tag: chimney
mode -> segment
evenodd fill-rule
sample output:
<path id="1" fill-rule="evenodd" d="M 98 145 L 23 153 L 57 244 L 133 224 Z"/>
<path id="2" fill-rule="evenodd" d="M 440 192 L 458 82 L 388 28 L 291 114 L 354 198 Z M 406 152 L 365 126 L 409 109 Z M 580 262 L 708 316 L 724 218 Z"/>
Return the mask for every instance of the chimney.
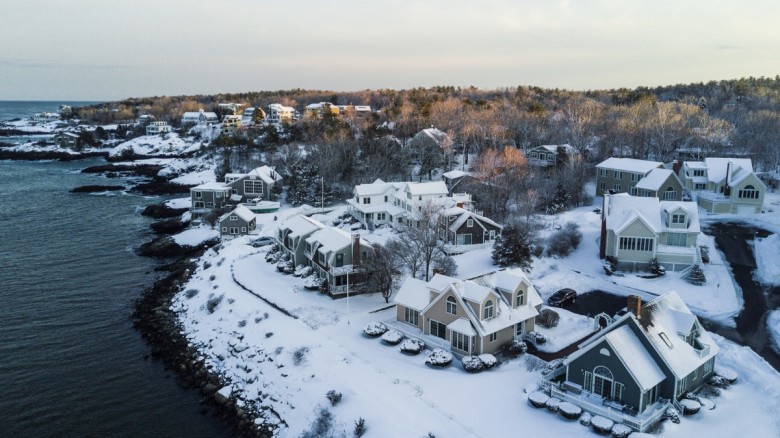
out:
<path id="1" fill-rule="evenodd" d="M 674 160 L 672 163 L 672 169 L 675 175 L 679 176 L 680 170 L 682 166 L 682 161 L 678 160 Z"/>
<path id="2" fill-rule="evenodd" d="M 634 295 L 629 295 L 627 298 L 627 310 L 635 315 L 636 318 L 639 319 L 641 314 L 642 301 L 640 296 Z"/>
<path id="3" fill-rule="evenodd" d="M 360 234 L 356 233 L 352 235 L 352 262 L 353 266 L 358 266 L 361 264 L 360 239 Z"/>
<path id="4" fill-rule="evenodd" d="M 462 208 L 463 208 L 464 205 L 463 202 L 457 202 L 456 205 L 457 207 Z"/>
<path id="5" fill-rule="evenodd" d="M 600 259 L 605 259 L 606 255 L 606 248 L 607 232 L 606 223 L 608 212 L 609 205 L 610 195 L 605 193 L 604 195 L 602 209 L 602 217 L 600 234 L 599 249 L 599 255 Z"/>

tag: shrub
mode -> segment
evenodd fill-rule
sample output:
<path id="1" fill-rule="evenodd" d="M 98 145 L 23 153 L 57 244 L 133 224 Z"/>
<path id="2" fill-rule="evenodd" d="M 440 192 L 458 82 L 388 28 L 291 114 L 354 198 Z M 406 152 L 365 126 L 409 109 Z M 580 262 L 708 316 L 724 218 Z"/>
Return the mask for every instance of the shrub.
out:
<path id="1" fill-rule="evenodd" d="M 541 345 L 546 343 L 546 338 L 543 334 L 536 332 L 530 332 L 529 334 L 537 345 Z"/>
<path id="2" fill-rule="evenodd" d="M 207 309 L 210 314 L 214 313 L 217 307 L 221 302 L 224 296 L 225 295 L 218 295 L 220 296 L 213 297 L 208 300 L 206 305 Z"/>
<path id="3" fill-rule="evenodd" d="M 582 409 L 578 406 L 572 403 L 567 402 L 563 402 L 559 404 L 559 411 L 563 417 L 573 420 L 579 418 L 582 413 Z"/>
<path id="4" fill-rule="evenodd" d="M 331 405 L 331 406 L 335 406 L 340 402 L 342 398 L 342 394 L 339 392 L 335 390 L 331 390 L 326 393 L 326 398 L 330 401 Z"/>
<path id="5" fill-rule="evenodd" d="M 443 367 L 447 366 L 451 363 L 453 359 L 453 355 L 449 352 L 439 348 L 435 348 L 431 353 L 425 361 L 426 364 L 439 367 Z"/>
<path id="6" fill-rule="evenodd" d="M 311 290 L 320 290 L 326 280 L 315 275 L 307 277 L 304 283 L 304 288 Z"/>
<path id="7" fill-rule="evenodd" d="M 319 438 L 329 435 L 333 426 L 333 415 L 328 409 L 320 407 L 317 413 L 317 416 L 313 422 L 309 430 L 300 435 L 301 438 Z"/>
<path id="8" fill-rule="evenodd" d="M 552 256 L 567 257 L 581 242 L 582 238 L 582 234 L 579 230 L 579 225 L 573 222 L 569 222 L 561 230 L 557 231 L 550 236 L 547 241 L 547 254 Z"/>
<path id="9" fill-rule="evenodd" d="M 477 373 L 483 371 L 485 368 L 485 366 L 481 360 L 476 356 L 464 356 L 462 359 L 462 363 L 464 370 L 470 373 Z"/>
<path id="10" fill-rule="evenodd" d="M 478 356 L 479 358 L 482 362 L 485 367 L 485 369 L 490 369 L 494 367 L 498 364 L 496 357 L 491 354 L 482 354 Z"/>
<path id="11" fill-rule="evenodd" d="M 372 322 L 367 324 L 363 330 L 366 335 L 373 337 L 379 336 L 385 333 L 388 329 L 383 323 L 379 322 Z"/>
<path id="12" fill-rule="evenodd" d="M 683 409 L 683 415 L 692 415 L 696 413 L 701 409 L 701 405 L 698 401 L 690 399 L 684 399 L 679 401 Z"/>
<path id="13" fill-rule="evenodd" d="M 692 266 L 691 270 L 690 270 L 684 278 L 690 283 L 697 286 L 702 285 L 706 282 L 706 278 L 704 273 L 700 266 L 697 264 Z"/>
<path id="14" fill-rule="evenodd" d="M 401 344 L 400 351 L 407 354 L 415 355 L 420 353 L 426 347 L 423 341 L 416 339 L 405 339 Z"/>
<path id="15" fill-rule="evenodd" d="M 615 424 L 612 428 L 611 433 L 612 438 L 627 438 L 633 431 L 631 428 L 621 423 Z"/>
<path id="16" fill-rule="evenodd" d="M 545 407 L 546 404 L 550 397 L 544 393 L 540 391 L 536 391 L 529 394 L 528 399 L 529 404 L 534 407 L 539 408 Z"/>
<path id="17" fill-rule="evenodd" d="M 353 435 L 355 438 L 359 438 L 363 436 L 364 435 L 366 431 L 365 421 L 362 417 L 355 421 L 355 426 L 353 431 Z"/>
<path id="18" fill-rule="evenodd" d="M 671 422 L 675 424 L 679 424 L 680 420 L 678 411 L 674 408 L 673 407 L 669 407 L 664 414 L 662 418 L 670 420 Z"/>
<path id="19" fill-rule="evenodd" d="M 538 314 L 537 321 L 542 327 L 550 329 L 550 328 L 557 327 L 560 319 L 560 317 L 558 313 L 551 309 L 545 308 Z"/>
<path id="20" fill-rule="evenodd" d="M 610 276 L 614 274 L 617 270 L 618 264 L 616 259 L 612 256 L 607 256 L 605 260 L 605 262 L 602 266 L 606 274 L 606 275 Z"/>
<path id="21" fill-rule="evenodd" d="M 189 299 L 195 297 L 199 292 L 199 290 L 195 289 L 189 289 L 185 291 L 185 297 Z"/>
<path id="22" fill-rule="evenodd" d="M 587 412 L 585 412 L 580 416 L 579 421 L 581 425 L 588 427 L 590 426 L 592 418 L 591 414 Z"/>
<path id="23" fill-rule="evenodd" d="M 560 403 L 563 401 L 559 399 L 554 397 L 550 397 L 545 404 L 545 406 L 549 412 L 558 412 Z"/>
<path id="24" fill-rule="evenodd" d="M 394 330 L 389 330 L 381 336 L 382 341 L 390 345 L 396 345 L 400 343 L 404 339 L 404 335 L 400 331 Z"/>
<path id="25" fill-rule="evenodd" d="M 293 356 L 293 361 L 294 365 L 298 366 L 300 365 L 306 361 L 306 356 L 309 351 L 308 347 L 301 347 L 294 351 Z"/>
<path id="26" fill-rule="evenodd" d="M 525 342 L 517 340 L 514 340 L 509 342 L 502 345 L 499 350 L 502 355 L 507 358 L 515 358 L 522 354 L 525 354 L 529 348 Z"/>
<path id="27" fill-rule="evenodd" d="M 601 416 L 594 416 L 591 420 L 591 426 L 595 432 L 605 434 L 609 433 L 614 425 L 614 421 Z"/>

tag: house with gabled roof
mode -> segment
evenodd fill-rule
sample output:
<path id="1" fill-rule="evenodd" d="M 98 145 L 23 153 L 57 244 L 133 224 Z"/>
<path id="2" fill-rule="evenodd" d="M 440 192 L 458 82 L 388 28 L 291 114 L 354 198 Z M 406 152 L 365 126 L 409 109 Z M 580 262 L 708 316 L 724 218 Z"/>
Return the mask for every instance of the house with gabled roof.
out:
<path id="1" fill-rule="evenodd" d="M 752 161 L 748 159 L 732 158 L 714 158 L 707 158 L 703 161 L 685 161 L 680 171 L 685 189 L 690 192 L 700 206 L 711 213 L 726 213 L 749 214 L 758 213 L 762 211 L 764 197 L 766 192 L 766 186 L 757 176 L 753 170 Z"/>
<path id="2" fill-rule="evenodd" d="M 281 104 L 277 103 L 273 103 L 268 106 L 268 111 L 266 119 L 267 123 L 281 123 L 286 121 L 290 121 L 294 120 L 295 116 L 295 110 L 293 107 L 285 106 Z"/>
<path id="3" fill-rule="evenodd" d="M 602 211 L 602 226 L 600 242 L 600 257 L 615 259 L 620 269 L 635 270 L 647 268 L 651 260 L 655 258 L 666 270 L 682 270 L 694 264 L 701 263 L 701 257 L 697 243 L 700 230 L 698 208 L 694 202 L 662 201 L 654 197 L 637 197 L 623 193 L 614 195 L 605 194 Z"/>
<path id="4" fill-rule="evenodd" d="M 181 124 L 183 126 L 188 125 L 209 126 L 215 124 L 219 122 L 219 118 L 215 112 L 207 112 L 202 109 L 200 111 L 194 112 L 186 112 L 182 115 Z"/>
<path id="5" fill-rule="evenodd" d="M 548 169 L 554 168 L 568 161 L 569 158 L 579 153 L 575 148 L 568 144 L 560 145 L 540 145 L 527 151 L 528 165 L 539 168 Z"/>
<path id="6" fill-rule="evenodd" d="M 501 345 L 523 336 L 534 329 L 534 318 L 538 315 L 542 300 L 521 269 L 494 273 L 487 286 L 468 280 L 461 280 L 436 273 L 428 283 L 411 277 L 406 280 L 395 297 L 396 315 L 400 328 L 414 336 L 422 337 L 434 345 L 448 345 L 453 353 L 460 355 L 472 355 L 497 352 Z"/>
<path id="7" fill-rule="evenodd" d="M 238 205 L 236 208 L 219 218 L 219 228 L 222 239 L 251 234 L 256 228 L 256 217 L 254 213 L 246 207 L 242 205 Z"/>
<path id="8" fill-rule="evenodd" d="M 403 187 L 404 183 L 392 182 L 385 182 L 381 179 L 376 179 L 373 183 L 356 185 L 353 191 L 353 197 L 347 200 L 349 214 L 363 224 L 369 229 L 386 224 L 401 223 L 402 219 L 406 212 L 406 210 L 396 204 L 394 194 Z"/>
<path id="9" fill-rule="evenodd" d="M 439 218 L 438 229 L 439 239 L 445 243 L 446 251 L 450 254 L 456 254 L 493 245 L 495 238 L 501 234 L 503 226 L 482 215 L 456 205 L 449 208 L 445 208 Z"/>
<path id="10" fill-rule="evenodd" d="M 363 282 L 368 278 L 368 273 L 363 268 L 366 260 L 374 254 L 373 247 L 357 233 L 351 234 L 337 228 L 327 226 L 315 231 L 305 238 L 304 256 L 306 260 L 306 265 L 314 268 L 316 275 L 326 280 L 327 290 L 331 297 L 338 298 L 345 296 L 350 290 L 354 295 L 357 291 L 354 286 Z"/>
<path id="11" fill-rule="evenodd" d="M 271 167 L 265 165 L 256 168 L 246 173 L 229 173 L 225 175 L 225 184 L 230 186 L 231 192 L 237 202 L 256 199 L 270 199 L 272 190 L 276 184 L 281 184 L 282 176 Z"/>
<path id="12" fill-rule="evenodd" d="M 305 240 L 315 232 L 325 228 L 325 225 L 316 220 L 304 215 L 297 215 L 283 222 L 279 226 L 275 236 L 279 249 L 289 256 L 294 265 L 306 265 L 307 257 L 304 253 L 306 246 Z"/>
<path id="13" fill-rule="evenodd" d="M 628 193 L 634 196 L 649 197 L 654 197 L 662 200 L 673 201 L 678 201 L 682 200 L 684 186 L 676 174 L 672 170 L 663 168 L 654 168 L 645 176 L 638 181 L 634 187 L 629 188 Z"/>
<path id="14" fill-rule="evenodd" d="M 698 388 L 713 375 L 715 359 L 720 349 L 690 310 L 675 292 L 670 292 L 643 305 L 640 296 L 629 296 L 627 308 L 609 325 L 597 334 L 579 345 L 579 349 L 564 360 L 559 367 L 543 376 L 542 385 L 552 396 L 575 404 L 594 415 L 600 415 L 624 424 L 637 431 L 644 432 L 658 422 L 670 406 L 680 407 L 677 403 L 685 394 Z"/>
<path id="15" fill-rule="evenodd" d="M 597 165 L 596 196 L 601 196 L 605 193 L 629 193 L 630 189 L 636 186 L 638 182 L 647 176 L 654 169 L 659 168 L 663 168 L 663 163 L 659 162 L 642 160 L 630 158 L 617 158 L 613 157 L 605 160 Z"/>
<path id="16" fill-rule="evenodd" d="M 231 202 L 231 188 L 224 183 L 216 182 L 209 182 L 190 188 L 191 200 L 191 220 L 196 221 L 213 211 L 227 207 Z"/>

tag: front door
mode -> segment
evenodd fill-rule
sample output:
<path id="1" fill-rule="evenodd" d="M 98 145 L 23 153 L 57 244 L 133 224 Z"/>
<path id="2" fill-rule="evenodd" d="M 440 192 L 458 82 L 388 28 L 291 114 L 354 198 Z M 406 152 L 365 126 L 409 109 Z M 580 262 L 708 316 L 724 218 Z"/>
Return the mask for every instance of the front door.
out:
<path id="1" fill-rule="evenodd" d="M 441 338 L 446 340 L 446 326 L 434 320 L 430 320 L 430 334 Z"/>

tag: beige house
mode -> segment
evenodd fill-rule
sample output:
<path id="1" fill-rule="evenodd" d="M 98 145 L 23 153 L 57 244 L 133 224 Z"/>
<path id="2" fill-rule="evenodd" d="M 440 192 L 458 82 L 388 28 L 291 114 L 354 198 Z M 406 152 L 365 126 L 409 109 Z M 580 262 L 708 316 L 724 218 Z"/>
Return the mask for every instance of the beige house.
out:
<path id="1" fill-rule="evenodd" d="M 629 188 L 628 193 L 634 196 L 649 197 L 655 197 L 662 200 L 673 201 L 678 201 L 682 199 L 683 189 L 683 184 L 678 177 L 672 170 L 659 168 L 654 168 L 644 177 L 639 180 L 634 187 Z"/>
<path id="2" fill-rule="evenodd" d="M 469 280 L 461 280 L 438 274 L 427 282 L 408 277 L 395 297 L 397 320 L 402 323 L 403 330 L 425 339 L 428 344 L 441 346 L 448 345 L 453 352 L 459 355 L 472 355 L 497 352 L 502 345 L 534 330 L 534 318 L 538 315 L 542 300 L 523 272 L 519 270 L 501 271 L 494 274 L 491 279 L 486 279 L 486 283 L 492 283 L 492 288 Z"/>
<path id="3" fill-rule="evenodd" d="M 699 206 L 711 213 L 728 213 L 747 214 L 760 213 L 762 209 L 766 188 L 765 184 L 756 176 L 750 159 L 724 158 L 707 158 L 703 161 L 697 161 L 685 162 L 681 170 L 681 177 L 684 182 L 685 189 L 695 197 Z"/>
<path id="4" fill-rule="evenodd" d="M 305 240 L 314 232 L 325 228 L 325 225 L 316 220 L 303 215 L 297 215 L 280 224 L 275 237 L 280 250 L 287 254 L 296 266 L 307 263 L 307 256 L 303 253 L 306 247 Z"/>
<path id="5" fill-rule="evenodd" d="M 224 115 L 221 128 L 221 134 L 226 135 L 234 135 L 237 130 L 242 126 L 242 116 L 238 115 Z"/>
<path id="6" fill-rule="evenodd" d="M 636 197 L 625 194 L 605 194 L 602 212 L 602 224 L 600 244 L 600 258 L 610 257 L 618 261 L 618 268 L 629 270 L 646 269 L 653 258 L 668 270 L 678 271 L 702 262 L 697 242 L 700 231 L 698 208 L 694 202 L 662 201 L 654 197 Z"/>
<path id="7" fill-rule="evenodd" d="M 285 106 L 281 104 L 277 103 L 273 103 L 268 106 L 268 111 L 266 121 L 270 123 L 281 123 L 285 121 L 291 122 L 295 117 L 295 110 L 293 107 Z"/>

